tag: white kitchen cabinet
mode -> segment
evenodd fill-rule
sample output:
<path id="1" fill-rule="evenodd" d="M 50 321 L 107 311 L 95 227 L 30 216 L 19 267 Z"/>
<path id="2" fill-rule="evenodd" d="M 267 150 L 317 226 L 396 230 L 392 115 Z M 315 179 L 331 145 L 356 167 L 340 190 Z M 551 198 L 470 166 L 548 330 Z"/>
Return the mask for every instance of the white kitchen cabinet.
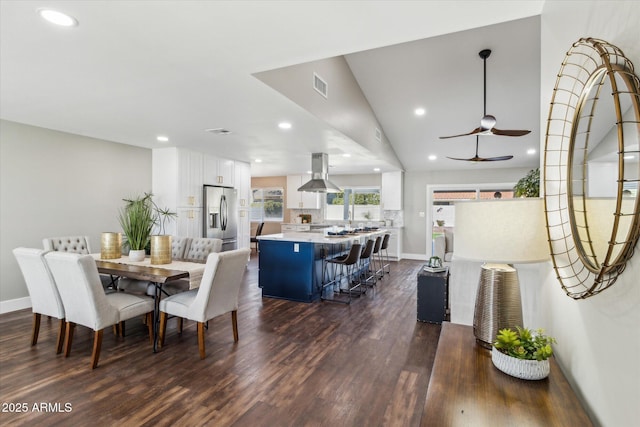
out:
<path id="1" fill-rule="evenodd" d="M 204 171 L 203 176 L 204 184 L 209 185 L 213 185 L 229 187 L 234 187 L 235 175 L 235 162 L 232 160 L 220 158 L 212 155 L 204 155 Z"/>
<path id="2" fill-rule="evenodd" d="M 243 162 L 235 162 L 235 187 L 237 191 L 237 199 L 238 227 L 237 232 L 238 248 L 250 248 L 251 229 L 250 216 L 250 197 L 251 187 L 250 164 Z"/>
<path id="3" fill-rule="evenodd" d="M 310 225 L 308 224 L 281 224 L 281 232 L 303 232 L 310 231 L 311 229 Z"/>
<path id="4" fill-rule="evenodd" d="M 202 237 L 202 223 L 203 219 L 202 214 L 203 208 L 187 207 L 185 208 L 178 208 L 177 211 L 178 216 L 176 220 L 175 231 L 174 233 L 166 233 L 182 237 L 183 236 L 195 238 L 198 237 Z"/>
<path id="5" fill-rule="evenodd" d="M 202 201 L 203 183 L 202 178 L 203 154 L 189 150 L 172 147 L 167 148 L 154 149 L 152 153 L 152 191 L 156 204 L 161 208 L 167 208 L 177 213 L 177 218 L 167 222 L 165 229 L 166 234 L 189 237 L 202 237 Z"/>
<path id="6" fill-rule="evenodd" d="M 393 172 L 383 173 L 381 178 L 381 204 L 383 210 L 403 210 L 403 172 L 399 171 Z"/>
<path id="7" fill-rule="evenodd" d="M 154 202 L 161 208 L 166 208 L 177 213 L 179 208 L 188 208 L 198 212 L 202 206 L 202 200 L 203 184 L 202 177 L 203 157 L 201 153 L 173 147 L 152 149 L 152 190 Z M 168 235 L 170 230 L 175 230 L 180 219 L 168 222 L 166 231 Z M 184 235 L 190 237 L 200 237 L 200 233 Z M 185 227 L 181 223 L 180 228 Z"/>
<path id="8" fill-rule="evenodd" d="M 249 209 L 250 207 L 251 178 L 250 165 L 244 162 L 235 162 L 235 187 L 237 190 L 237 205 L 238 209 Z"/>
<path id="9" fill-rule="evenodd" d="M 304 175 L 287 175 L 287 200 L 286 205 L 288 209 L 321 209 L 321 201 L 319 193 L 311 192 L 301 192 L 296 190 L 311 179 L 311 174 L 306 174 Z"/>
<path id="10" fill-rule="evenodd" d="M 390 235 L 389 241 L 387 249 L 390 259 L 398 260 L 402 259 L 402 229 L 396 228 L 389 228 L 387 230 Z"/>
<path id="11" fill-rule="evenodd" d="M 238 211 L 238 219 L 237 238 L 238 242 L 237 246 L 240 250 L 240 248 L 250 248 L 251 228 L 250 218 L 250 214 L 248 209 L 242 209 Z"/>

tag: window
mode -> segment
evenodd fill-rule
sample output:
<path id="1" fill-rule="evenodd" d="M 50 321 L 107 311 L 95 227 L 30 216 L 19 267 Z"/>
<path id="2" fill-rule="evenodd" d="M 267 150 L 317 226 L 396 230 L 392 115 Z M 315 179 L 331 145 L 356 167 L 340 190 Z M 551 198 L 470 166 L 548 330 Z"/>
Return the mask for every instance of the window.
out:
<path id="1" fill-rule="evenodd" d="M 260 222 L 265 222 L 272 221 L 281 222 L 283 219 L 284 195 L 284 188 L 252 188 L 251 196 L 251 209 L 250 217 L 251 221 Z"/>
<path id="2" fill-rule="evenodd" d="M 325 212 L 325 220 L 350 220 L 358 222 L 375 221 L 379 221 L 381 217 L 380 200 L 380 188 L 345 188 L 342 193 L 328 193 L 326 197 L 327 206 Z"/>
<path id="3" fill-rule="evenodd" d="M 514 197 L 513 188 L 496 187 L 485 189 L 465 189 L 437 190 L 433 192 L 432 218 L 434 227 L 436 226 L 440 227 L 445 226 L 451 227 L 455 225 L 455 209 L 454 202 L 462 200 L 473 200 L 480 199 L 484 200 L 493 199 L 510 199 Z"/>

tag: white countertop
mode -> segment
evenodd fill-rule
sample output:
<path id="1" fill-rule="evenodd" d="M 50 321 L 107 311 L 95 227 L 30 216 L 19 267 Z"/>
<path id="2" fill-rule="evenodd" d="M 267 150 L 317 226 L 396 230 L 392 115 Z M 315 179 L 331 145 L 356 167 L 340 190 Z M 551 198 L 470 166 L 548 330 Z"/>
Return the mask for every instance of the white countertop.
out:
<path id="1" fill-rule="evenodd" d="M 320 244 L 337 244 L 344 243 L 369 237 L 383 234 L 388 230 L 384 229 L 380 229 L 375 231 L 364 233 L 351 234 L 342 236 L 326 236 L 322 233 L 300 232 L 289 232 L 258 236 L 257 239 L 259 240 L 282 241 L 297 242 L 301 243 L 306 242 Z"/>

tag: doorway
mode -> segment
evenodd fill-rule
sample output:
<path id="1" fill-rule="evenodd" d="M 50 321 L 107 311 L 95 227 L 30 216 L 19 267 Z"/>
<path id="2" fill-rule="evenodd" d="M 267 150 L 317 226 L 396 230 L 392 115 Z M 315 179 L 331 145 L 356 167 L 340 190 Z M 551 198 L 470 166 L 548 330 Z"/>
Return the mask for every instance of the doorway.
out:
<path id="1" fill-rule="evenodd" d="M 466 184 L 447 184 L 427 185 L 426 210 L 426 239 L 427 259 L 434 255 L 434 238 L 441 234 L 448 233 L 455 234 L 455 201 L 474 200 L 504 199 L 513 198 L 513 188 L 515 183 L 512 182 L 508 183 Z"/>

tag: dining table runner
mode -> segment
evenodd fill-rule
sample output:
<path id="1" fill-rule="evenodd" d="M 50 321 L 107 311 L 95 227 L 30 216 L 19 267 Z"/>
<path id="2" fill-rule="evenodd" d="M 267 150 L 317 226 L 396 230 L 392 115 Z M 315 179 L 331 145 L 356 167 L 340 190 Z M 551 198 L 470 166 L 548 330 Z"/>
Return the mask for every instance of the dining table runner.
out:
<path id="1" fill-rule="evenodd" d="M 96 260 L 115 263 L 149 267 L 173 270 L 185 271 L 189 273 L 189 288 L 192 289 L 199 287 L 206 264 L 186 261 L 171 260 L 173 262 L 166 264 L 151 264 L 151 260 L 150 257 L 146 257 L 143 261 L 131 261 L 127 255 L 123 255 L 119 258 L 115 259 L 102 259 L 100 253 L 92 253 L 91 256 Z"/>

